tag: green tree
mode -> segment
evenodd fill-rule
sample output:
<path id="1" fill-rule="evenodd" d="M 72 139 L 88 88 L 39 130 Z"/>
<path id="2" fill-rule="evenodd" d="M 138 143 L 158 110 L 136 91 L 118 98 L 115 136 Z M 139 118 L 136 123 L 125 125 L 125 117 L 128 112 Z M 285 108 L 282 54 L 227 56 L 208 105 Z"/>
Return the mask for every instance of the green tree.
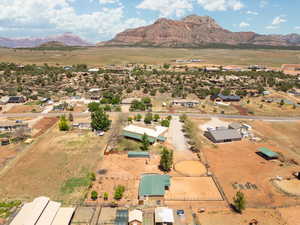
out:
<path id="1" fill-rule="evenodd" d="M 164 147 L 161 152 L 161 153 L 160 165 L 159 166 L 161 170 L 168 172 L 171 170 L 173 163 L 173 151 L 168 149 Z"/>
<path id="2" fill-rule="evenodd" d="M 243 210 L 245 210 L 246 204 L 246 202 L 244 194 L 240 191 L 238 191 L 233 199 L 233 203 L 234 207 L 237 211 L 237 212 L 242 213 Z"/>
<path id="3" fill-rule="evenodd" d="M 91 194 L 91 199 L 93 200 L 97 200 L 98 196 L 98 193 L 96 191 L 92 191 Z"/>
<path id="4" fill-rule="evenodd" d="M 144 135 L 142 137 L 142 143 L 141 150 L 144 151 L 148 151 L 149 149 L 150 144 L 148 136 L 145 132 Z"/>
<path id="5" fill-rule="evenodd" d="M 128 123 L 132 123 L 133 120 L 132 117 L 128 117 Z"/>
<path id="6" fill-rule="evenodd" d="M 144 122 L 146 124 L 151 124 L 151 123 L 153 119 L 152 113 L 148 113 L 145 115 Z"/>
<path id="7" fill-rule="evenodd" d="M 138 114 L 133 118 L 137 121 L 141 121 L 142 117 L 142 115 L 140 114 Z"/>
<path id="8" fill-rule="evenodd" d="M 165 127 L 169 127 L 170 125 L 170 121 L 166 119 L 167 120 L 162 120 L 161 122 L 161 126 Z"/>
<path id="9" fill-rule="evenodd" d="M 110 122 L 109 117 L 103 110 L 104 109 L 98 109 L 97 111 L 93 112 L 92 111 L 91 118 L 91 126 L 93 130 L 100 130 L 107 131 L 109 128 L 111 124 L 111 120 Z"/>
<path id="10" fill-rule="evenodd" d="M 114 197 L 115 200 L 119 200 L 122 199 L 123 195 L 123 194 L 125 191 L 125 187 L 121 185 L 118 185 L 115 190 Z"/>
<path id="11" fill-rule="evenodd" d="M 64 115 L 60 117 L 60 120 L 58 126 L 59 124 L 59 130 L 62 131 L 68 131 L 70 128 L 67 120 L 65 116 Z"/>
<path id="12" fill-rule="evenodd" d="M 180 118 L 180 122 L 185 122 L 187 118 L 187 115 L 186 114 L 182 114 L 181 116 L 180 114 L 179 120 Z"/>
<path id="13" fill-rule="evenodd" d="M 153 119 L 155 122 L 159 122 L 158 121 L 160 118 L 161 117 L 157 114 L 155 114 Z"/>
<path id="14" fill-rule="evenodd" d="M 109 196 L 107 192 L 104 192 L 103 198 L 105 199 L 103 200 L 108 200 L 108 196 Z"/>
<path id="15" fill-rule="evenodd" d="M 100 104 L 96 102 L 92 102 L 88 104 L 88 108 L 90 112 L 94 112 L 98 110 L 100 108 Z"/>

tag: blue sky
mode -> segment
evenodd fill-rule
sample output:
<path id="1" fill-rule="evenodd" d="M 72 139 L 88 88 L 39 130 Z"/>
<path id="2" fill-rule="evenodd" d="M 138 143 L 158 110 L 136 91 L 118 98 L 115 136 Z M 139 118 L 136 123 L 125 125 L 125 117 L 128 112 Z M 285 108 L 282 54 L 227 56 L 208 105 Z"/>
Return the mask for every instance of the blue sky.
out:
<path id="1" fill-rule="evenodd" d="M 160 17 L 164 17 L 174 19 L 179 19 L 190 14 L 205 15 L 213 17 L 222 26 L 226 29 L 234 31 L 253 31 L 263 34 L 275 34 L 300 33 L 300 18 L 299 14 L 300 4 L 300 0 L 0 0 L 0 37 L 41 37 L 60 34 L 66 32 L 71 32 L 79 35 L 85 39 L 94 42 L 112 39 L 115 34 L 126 29 L 151 24 Z"/>

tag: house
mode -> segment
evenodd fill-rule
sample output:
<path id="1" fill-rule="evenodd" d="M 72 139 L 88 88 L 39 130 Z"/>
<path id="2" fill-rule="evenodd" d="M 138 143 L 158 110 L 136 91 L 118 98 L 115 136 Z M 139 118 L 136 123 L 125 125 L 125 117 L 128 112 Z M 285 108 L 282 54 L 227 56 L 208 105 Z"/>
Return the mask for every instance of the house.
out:
<path id="1" fill-rule="evenodd" d="M 73 208 L 65 208 L 61 207 L 61 203 L 52 201 L 46 197 L 37 197 L 32 202 L 26 203 L 23 206 L 16 216 L 11 221 L 10 225 L 44 225 L 69 225 L 74 213 L 75 209 Z"/>
<path id="2" fill-rule="evenodd" d="M 240 132 L 234 129 L 222 128 L 223 129 L 218 128 L 215 130 L 211 130 L 205 131 L 204 136 L 205 136 L 210 140 L 215 143 L 222 143 L 229 142 L 238 141 L 242 140 L 242 136 Z"/>
<path id="3" fill-rule="evenodd" d="M 28 128 L 28 124 L 24 123 L 20 122 L 22 123 L 15 121 L 17 122 L 12 122 L 8 121 L 10 122 L 0 122 L 0 131 L 13 131 L 17 129 L 24 128 Z"/>
<path id="4" fill-rule="evenodd" d="M 168 190 L 171 184 L 170 176 L 169 175 L 151 174 L 145 174 L 141 176 L 141 178 L 139 186 L 139 198 L 140 204 L 144 204 L 144 202 L 153 201 L 154 201 L 158 204 L 160 204 L 160 202 L 164 200 L 165 191 Z"/>
<path id="5" fill-rule="evenodd" d="M 218 95 L 213 95 L 211 96 L 211 100 L 216 101 L 231 102 L 237 102 L 241 100 L 241 97 L 240 96 L 228 95 L 228 96 L 221 94 L 216 94 Z"/>
<path id="6" fill-rule="evenodd" d="M 0 142 L 1 146 L 9 145 L 10 144 L 10 140 L 6 138 L 2 139 L 0 139 Z"/>
<path id="7" fill-rule="evenodd" d="M 89 71 L 87 72 L 99 72 L 99 69 L 97 68 L 92 68 L 87 70 Z"/>
<path id="8" fill-rule="evenodd" d="M 176 100 L 173 100 L 172 103 L 173 106 L 181 106 L 185 107 L 192 108 L 200 104 L 199 101 L 193 100 L 180 99 Z"/>
<path id="9" fill-rule="evenodd" d="M 163 142 L 167 139 L 163 136 L 162 136 L 167 130 L 168 128 L 160 126 L 156 126 L 154 129 L 141 127 L 140 126 L 130 125 L 123 129 L 123 136 L 129 138 L 141 141 L 145 133 L 148 137 L 149 142 L 153 144 L 154 143 L 157 141 L 159 141 Z"/>
<path id="10" fill-rule="evenodd" d="M 155 225 L 170 225 L 174 224 L 174 214 L 172 209 L 165 207 L 159 207 L 155 208 Z"/>
<path id="11" fill-rule="evenodd" d="M 130 225 L 142 225 L 143 221 L 143 212 L 140 210 L 134 209 L 136 210 L 133 210 L 129 212 L 128 223 Z"/>
<path id="12" fill-rule="evenodd" d="M 8 100 L 8 103 L 24 103 L 26 101 L 24 97 L 20 96 L 10 96 Z"/>

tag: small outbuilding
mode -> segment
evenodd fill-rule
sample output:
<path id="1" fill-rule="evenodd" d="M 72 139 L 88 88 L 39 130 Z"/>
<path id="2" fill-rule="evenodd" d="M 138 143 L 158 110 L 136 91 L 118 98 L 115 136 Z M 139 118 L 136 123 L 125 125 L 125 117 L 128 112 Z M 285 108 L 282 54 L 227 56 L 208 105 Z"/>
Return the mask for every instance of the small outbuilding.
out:
<path id="1" fill-rule="evenodd" d="M 116 213 L 116 217 L 115 224 L 118 225 L 128 225 L 129 214 L 127 209 L 126 211 L 125 209 L 123 210 L 117 210 Z"/>
<path id="2" fill-rule="evenodd" d="M 241 97 L 240 96 L 228 95 L 219 94 L 211 96 L 211 100 L 216 101 L 231 102 L 237 102 L 241 100 Z"/>
<path id="3" fill-rule="evenodd" d="M 174 224 L 174 214 L 172 209 L 165 207 L 157 207 L 155 210 L 155 225 L 170 225 Z"/>
<path id="4" fill-rule="evenodd" d="M 135 210 L 130 211 L 129 213 L 128 224 L 131 225 L 142 225 L 143 221 L 143 212 L 140 210 L 135 209 Z"/>
<path id="5" fill-rule="evenodd" d="M 128 154 L 128 158 L 150 158 L 150 156 L 149 152 L 133 151 L 129 151 Z"/>
<path id="6" fill-rule="evenodd" d="M 258 149 L 259 151 L 258 153 L 264 157 L 265 158 L 269 160 L 273 159 L 277 159 L 279 157 L 278 153 L 274 152 L 269 149 L 265 147 L 262 147 Z"/>

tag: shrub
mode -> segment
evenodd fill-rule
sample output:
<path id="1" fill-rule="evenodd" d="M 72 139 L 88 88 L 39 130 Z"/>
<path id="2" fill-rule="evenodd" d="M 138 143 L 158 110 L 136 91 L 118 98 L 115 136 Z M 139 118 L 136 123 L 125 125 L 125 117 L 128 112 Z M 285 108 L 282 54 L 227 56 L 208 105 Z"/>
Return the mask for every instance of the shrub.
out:
<path id="1" fill-rule="evenodd" d="M 125 187 L 121 185 L 118 185 L 116 188 L 114 196 L 114 199 L 118 200 L 122 199 L 123 195 L 123 194 L 125 191 Z"/>
<path id="2" fill-rule="evenodd" d="M 60 117 L 59 126 L 59 130 L 62 131 L 68 131 L 70 128 L 66 119 L 64 115 Z"/>
<path id="3" fill-rule="evenodd" d="M 104 192 L 103 198 L 105 199 L 103 200 L 108 200 L 108 196 L 109 196 L 107 192 Z"/>
<path id="4" fill-rule="evenodd" d="M 98 193 L 96 191 L 92 191 L 91 194 L 91 199 L 93 200 L 97 200 L 98 196 Z"/>

